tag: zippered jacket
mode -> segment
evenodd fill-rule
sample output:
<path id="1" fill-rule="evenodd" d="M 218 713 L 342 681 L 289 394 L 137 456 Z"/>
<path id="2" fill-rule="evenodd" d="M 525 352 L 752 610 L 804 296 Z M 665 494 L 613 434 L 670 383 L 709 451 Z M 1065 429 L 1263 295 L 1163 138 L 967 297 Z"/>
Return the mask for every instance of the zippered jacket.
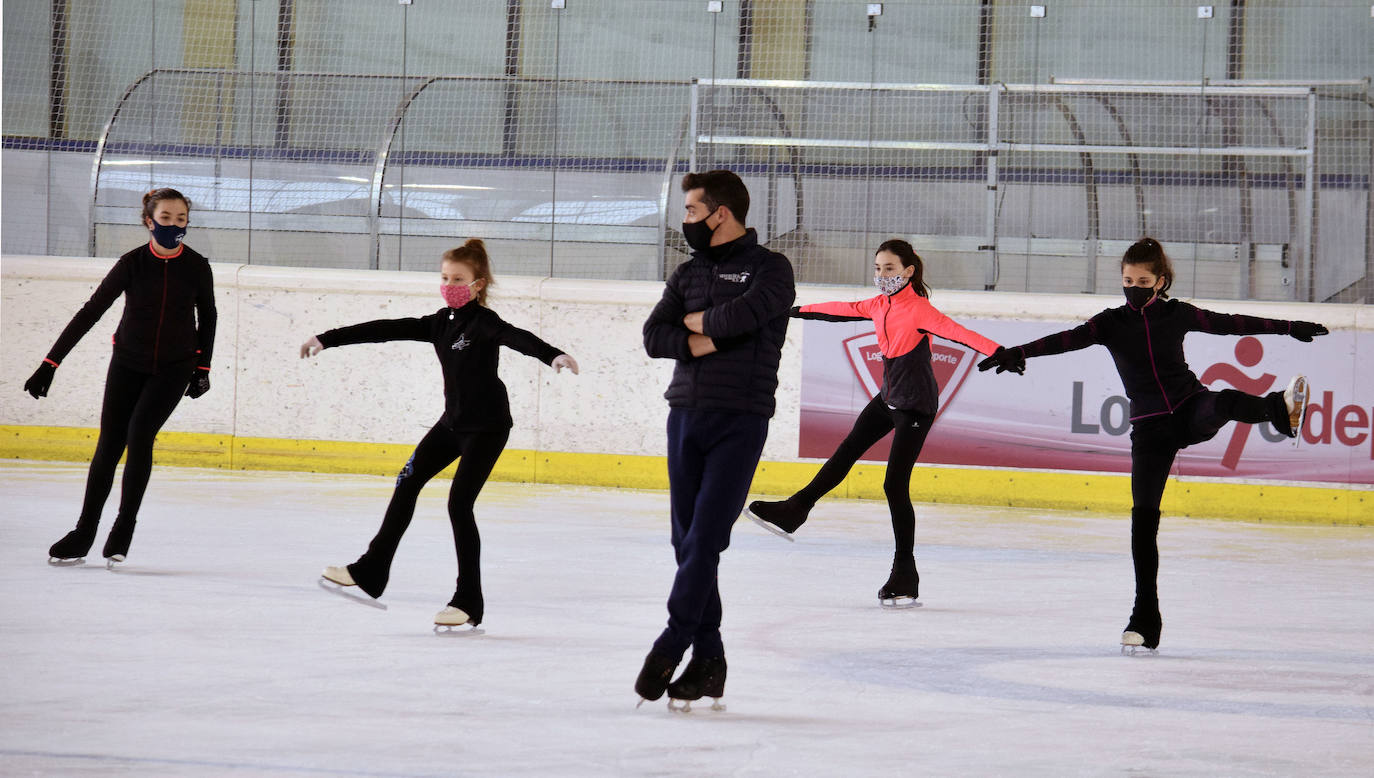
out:
<path id="1" fill-rule="evenodd" d="M 802 306 L 792 315 L 797 318 L 833 321 L 872 320 L 883 356 L 884 374 L 880 395 L 890 408 L 933 414 L 937 411 L 939 392 L 931 364 L 930 334 L 970 347 L 988 356 L 999 347 L 997 343 L 957 323 L 936 309 L 927 298 L 917 294 L 912 285 L 908 284 L 892 295 L 881 294 L 858 302 L 829 302 Z"/>
<path id="2" fill-rule="evenodd" d="M 473 302 L 456 309 L 445 307 L 433 314 L 417 318 L 377 320 L 330 330 L 316 336 L 326 348 L 352 344 L 408 340 L 431 343 L 440 362 L 444 382 L 445 414 L 440 421 L 454 431 L 470 431 L 509 428 L 513 425 L 506 386 L 498 376 L 499 347 L 504 346 L 549 364 L 563 352 L 528 331 L 509 324 L 493 311 Z"/>
<path id="3" fill-rule="evenodd" d="M 211 267 L 205 257 L 183 244 L 175 255 L 165 258 L 157 256 L 146 244 L 121 256 L 86 303 L 77 313 L 60 335 L 46 357 L 58 365 L 120 296 L 125 298 L 123 314 L 113 339 L 114 361 L 124 367 L 143 373 L 155 373 L 170 365 L 191 361 L 204 371 L 210 368 L 217 320 Z"/>
<path id="4" fill-rule="evenodd" d="M 1290 334 L 1292 322 L 1235 314 L 1224 314 L 1202 309 L 1181 301 L 1156 297 L 1139 310 L 1127 304 L 1100 312 L 1083 324 L 1017 347 L 1026 358 L 1063 353 L 1098 344 L 1106 346 L 1115 363 L 1131 406 L 1131 420 L 1173 413 L 1187 398 L 1206 389 L 1186 363 L 1183 350 L 1184 335 L 1193 331 L 1221 335 Z"/>
<path id="5" fill-rule="evenodd" d="M 756 231 L 750 228 L 739 239 L 696 253 L 669 276 L 662 296 L 643 326 L 643 343 L 649 357 L 677 360 L 665 397 L 670 407 L 759 415 L 770 419 L 774 413 L 778 370 L 788 323 L 788 312 L 795 298 L 793 268 L 785 256 L 758 245 Z M 682 322 L 685 314 L 703 311 L 703 333 L 715 341 L 718 351 L 693 358 L 687 341 L 691 333 Z"/>

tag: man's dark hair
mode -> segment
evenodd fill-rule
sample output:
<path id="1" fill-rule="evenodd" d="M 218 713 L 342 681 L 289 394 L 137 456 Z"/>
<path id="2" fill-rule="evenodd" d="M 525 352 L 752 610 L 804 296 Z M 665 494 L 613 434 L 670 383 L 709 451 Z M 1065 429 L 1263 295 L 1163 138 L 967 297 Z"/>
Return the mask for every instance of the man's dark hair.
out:
<path id="1" fill-rule="evenodd" d="M 745 222 L 750 202 L 748 190 L 738 175 L 731 171 L 720 169 L 701 173 L 687 173 L 682 180 L 681 189 L 685 193 L 698 188 L 703 189 L 703 202 L 712 211 L 721 206 L 727 207 L 742 226 Z"/>

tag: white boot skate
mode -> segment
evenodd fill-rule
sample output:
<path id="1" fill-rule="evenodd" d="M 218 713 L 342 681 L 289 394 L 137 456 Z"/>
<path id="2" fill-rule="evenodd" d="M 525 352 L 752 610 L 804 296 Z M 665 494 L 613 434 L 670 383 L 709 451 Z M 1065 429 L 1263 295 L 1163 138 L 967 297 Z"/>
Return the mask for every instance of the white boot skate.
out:
<path id="1" fill-rule="evenodd" d="M 1290 437 L 1299 439 L 1310 397 L 1310 388 L 1306 376 L 1298 375 L 1292 378 L 1284 392 L 1284 401 L 1289 414 Z"/>
<path id="2" fill-rule="evenodd" d="M 324 590 L 365 605 L 382 610 L 387 610 L 387 605 L 365 595 L 360 595 L 348 589 L 357 585 L 346 566 L 327 566 L 321 574 L 318 584 Z"/>
<path id="3" fill-rule="evenodd" d="M 450 605 L 446 607 L 434 616 L 434 630 L 435 634 L 452 635 L 460 635 L 464 636 L 485 634 L 484 632 L 471 622 L 469 615 L 466 611 Z"/>

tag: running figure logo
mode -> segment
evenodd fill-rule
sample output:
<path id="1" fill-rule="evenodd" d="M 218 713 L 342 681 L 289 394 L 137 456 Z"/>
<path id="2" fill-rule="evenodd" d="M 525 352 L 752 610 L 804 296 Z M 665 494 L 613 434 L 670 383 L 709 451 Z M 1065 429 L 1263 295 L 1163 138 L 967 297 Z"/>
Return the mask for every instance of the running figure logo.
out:
<path id="1" fill-rule="evenodd" d="M 451 346 L 451 350 L 465 350 L 470 344 L 472 342 L 461 333 L 459 339 L 454 342 Z"/>
<path id="2" fill-rule="evenodd" d="M 1226 363 L 1218 363 L 1209 367 L 1200 377 L 1201 382 L 1209 385 L 1215 381 L 1220 380 L 1230 384 L 1234 389 L 1262 397 L 1273 385 L 1278 376 L 1266 372 L 1254 378 L 1234 366 Z M 1221 462 L 1222 466 L 1230 470 L 1235 470 L 1239 464 L 1252 424 L 1237 422 Z M 1236 361 L 1244 367 L 1255 367 L 1263 357 L 1263 346 L 1257 338 L 1248 336 L 1240 339 L 1234 349 Z"/>

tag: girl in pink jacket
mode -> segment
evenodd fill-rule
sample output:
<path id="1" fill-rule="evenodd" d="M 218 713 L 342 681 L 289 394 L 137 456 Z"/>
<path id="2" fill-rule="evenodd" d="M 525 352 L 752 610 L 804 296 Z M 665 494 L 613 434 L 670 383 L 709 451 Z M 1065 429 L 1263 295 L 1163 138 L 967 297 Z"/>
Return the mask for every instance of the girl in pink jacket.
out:
<path id="1" fill-rule="evenodd" d="M 882 294 L 857 302 L 829 302 L 792 308 L 792 317 L 830 321 L 873 320 L 883 358 L 885 375 L 879 391 L 857 417 L 852 430 L 808 485 L 786 500 L 777 502 L 752 502 L 745 511 L 755 522 L 788 539 L 806 520 L 814 504 L 842 481 L 865 450 L 891 432 L 893 436 L 884 483 L 894 533 L 895 549 L 890 577 L 878 592 L 880 603 L 890 607 L 915 607 L 920 579 L 914 561 L 914 513 L 909 494 L 911 472 L 937 413 L 939 392 L 931 364 L 930 335 L 960 343 L 989 356 L 1001 348 L 997 343 L 954 322 L 929 303 L 930 291 L 923 278 L 923 263 L 908 241 L 894 239 L 882 243 L 875 255 L 875 283 Z"/>

